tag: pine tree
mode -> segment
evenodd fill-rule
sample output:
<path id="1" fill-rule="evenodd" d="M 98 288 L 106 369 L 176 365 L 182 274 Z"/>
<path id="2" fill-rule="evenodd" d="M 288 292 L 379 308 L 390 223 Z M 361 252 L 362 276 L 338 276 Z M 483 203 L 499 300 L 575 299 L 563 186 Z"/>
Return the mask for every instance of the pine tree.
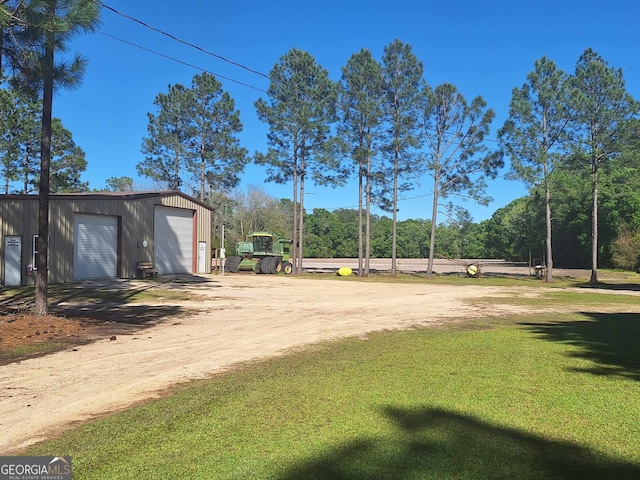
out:
<path id="1" fill-rule="evenodd" d="M 514 88 L 510 105 L 509 117 L 498 134 L 501 144 L 511 159 L 513 175 L 527 183 L 532 189 L 541 186 L 544 190 L 546 237 L 546 267 L 545 280 L 550 283 L 553 279 L 552 218 L 552 202 L 551 175 L 554 169 L 555 160 L 562 151 L 569 120 L 567 109 L 567 75 L 557 68 L 553 61 L 543 57 L 535 62 L 535 69 L 527 75 L 527 80 L 521 88 Z"/>
<path id="2" fill-rule="evenodd" d="M 56 87 L 73 88 L 79 85 L 85 69 L 86 61 L 78 55 L 68 62 L 56 61 L 57 57 L 67 49 L 72 38 L 80 32 L 91 32 L 97 27 L 99 15 L 100 2 L 95 0 L 34 0 L 23 2 L 24 7 L 19 10 L 20 21 L 13 25 L 12 34 L 3 36 L 3 53 L 9 51 L 19 51 L 21 55 L 13 59 L 11 66 L 20 86 L 32 92 L 42 92 L 42 102 L 40 158 L 39 213 L 38 229 L 39 235 L 38 246 L 39 252 L 35 294 L 35 314 L 40 315 L 48 315 L 48 273 L 49 197 L 51 157 L 52 117 L 53 94 Z M 9 40 L 13 43 L 7 46 Z"/>
<path id="3" fill-rule="evenodd" d="M 166 183 L 170 190 L 181 190 L 184 181 L 183 172 L 186 171 L 193 156 L 193 146 L 192 141 L 196 132 L 193 122 L 195 115 L 195 105 L 193 99 L 193 92 L 180 84 L 169 85 L 167 94 L 158 94 L 154 102 L 158 110 L 157 114 L 148 113 L 148 136 L 143 139 L 142 152 L 146 155 L 145 160 L 137 164 L 136 168 L 139 174 Z"/>
<path id="4" fill-rule="evenodd" d="M 399 192 L 410 187 L 402 181 L 416 171 L 415 166 L 419 157 L 420 138 L 418 128 L 418 118 L 420 106 L 420 96 L 423 86 L 423 65 L 412 52 L 411 46 L 397 39 L 385 47 L 382 61 L 385 84 L 385 112 L 387 128 L 385 145 L 383 151 L 388 161 L 388 168 L 383 169 L 378 175 L 383 202 L 392 213 L 392 255 L 391 274 L 396 275 L 397 239 L 397 217 Z M 390 175 L 392 186 L 387 182 Z"/>
<path id="5" fill-rule="evenodd" d="M 437 219 L 439 208 L 443 199 L 453 196 L 462 196 L 487 205 L 490 199 L 486 195 L 486 178 L 495 178 L 498 170 L 503 165 L 502 156 L 498 153 L 489 153 L 484 141 L 489 133 L 491 123 L 495 115 L 493 111 L 487 108 L 486 103 L 481 97 L 477 97 L 469 104 L 453 84 L 443 84 L 433 90 L 425 87 L 421 122 L 422 134 L 425 146 L 426 166 L 433 179 L 433 188 L 430 245 L 427 275 L 431 277 L 434 261 Z M 448 206 L 449 213 L 453 210 L 453 203 Z"/>
<path id="6" fill-rule="evenodd" d="M 589 162 L 589 168 L 592 180 L 592 197 L 591 274 L 590 283 L 598 283 L 598 236 L 599 172 L 603 163 L 619 154 L 622 149 L 621 140 L 625 135 L 625 129 L 638 111 L 638 104 L 627 92 L 622 71 L 609 66 L 603 58 L 591 49 L 587 49 L 580 57 L 576 65 L 575 72 L 569 81 L 570 91 L 570 105 L 572 118 L 573 138 L 575 148 L 584 153 Z"/>
<path id="7" fill-rule="evenodd" d="M 204 202 L 207 185 L 222 190 L 237 186 L 239 176 L 248 160 L 246 149 L 240 147 L 237 135 L 243 128 L 233 100 L 213 75 L 206 73 L 193 77 L 191 89 L 180 84 L 170 85 L 166 94 L 159 94 L 154 101 L 158 111 L 149 115 L 148 135 L 143 141 L 142 151 L 147 157 L 136 166 L 139 174 L 167 184 L 170 190 L 182 190 L 185 185 Z"/>
<path id="8" fill-rule="evenodd" d="M 315 184 L 336 185 L 344 179 L 339 163 L 333 153 L 330 138 L 330 125 L 335 119 L 336 86 L 329 78 L 327 71 L 319 65 L 309 53 L 294 48 L 281 57 L 270 73 L 271 82 L 268 91 L 268 101 L 260 99 L 255 103 L 259 119 L 269 125 L 268 152 L 256 154 L 256 162 L 267 166 L 268 180 L 278 183 L 293 182 L 293 203 L 294 207 L 292 235 L 293 240 L 292 257 L 295 273 L 302 273 L 304 229 L 304 200 L 306 180 L 310 178 Z"/>
<path id="9" fill-rule="evenodd" d="M 190 168 L 199 179 L 201 201 L 205 200 L 206 183 L 220 191 L 235 187 L 239 181 L 239 176 L 248 161 L 248 153 L 246 149 L 241 147 L 237 134 L 242 131 L 242 124 L 239 111 L 235 109 L 235 102 L 227 92 L 223 92 L 221 83 L 212 75 L 205 73 L 193 77 L 192 87 L 195 115 L 193 119 L 195 128 L 193 142 L 193 154 L 190 164 Z"/>
<path id="10" fill-rule="evenodd" d="M 338 133 L 349 157 L 353 160 L 358 179 L 358 273 L 365 276 L 369 275 L 370 242 L 372 162 L 379 153 L 382 133 L 384 90 L 384 84 L 381 65 L 374 59 L 368 50 L 363 49 L 359 53 L 352 55 L 343 69 L 339 92 L 340 122 L 338 126 Z M 365 205 L 364 238 L 363 242 L 363 197 Z"/>

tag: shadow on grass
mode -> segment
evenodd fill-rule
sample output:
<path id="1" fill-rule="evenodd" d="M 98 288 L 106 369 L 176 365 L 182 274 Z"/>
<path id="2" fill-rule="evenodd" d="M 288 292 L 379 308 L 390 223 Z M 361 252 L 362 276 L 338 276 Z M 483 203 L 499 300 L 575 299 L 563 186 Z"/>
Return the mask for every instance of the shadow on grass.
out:
<path id="1" fill-rule="evenodd" d="M 391 436 L 358 440 L 325 453 L 289 469 L 279 480 L 318 479 L 334 480 L 403 479 L 520 479 L 581 479 L 615 480 L 640 478 L 640 465 L 619 461 L 572 443 L 547 439 L 516 430 L 498 427 L 471 417 L 440 409 L 406 409 L 387 407 L 383 411 L 396 428 Z"/>
<path id="2" fill-rule="evenodd" d="M 640 381 L 640 349 L 637 342 L 640 337 L 640 313 L 583 313 L 590 320 L 544 323 L 530 323 L 522 324 L 546 340 L 565 343 L 579 348 L 579 351 L 570 353 L 572 357 L 590 360 L 595 363 L 595 367 L 584 369 L 573 369 L 580 372 L 601 375 L 615 375 Z"/>
<path id="3" fill-rule="evenodd" d="M 111 285 L 93 285 L 85 283 L 74 283 L 72 284 L 56 284 L 48 286 L 48 299 L 50 307 L 54 308 L 58 305 L 65 303 L 91 300 L 96 301 L 122 303 L 128 303 L 141 293 L 154 287 L 154 285 L 146 285 L 141 288 L 115 288 Z M 0 312 L 9 313 L 16 313 L 29 310 L 34 305 L 34 286 L 18 287 L 0 297 Z"/>
<path id="4" fill-rule="evenodd" d="M 11 314 L 26 310 L 32 307 L 34 296 L 33 288 L 25 287 L 20 287 L 10 290 L 5 290 L 0 298 L 0 314 Z"/>
<path id="5" fill-rule="evenodd" d="M 155 277 L 154 281 L 161 284 L 170 284 L 173 286 L 186 286 L 198 284 L 216 287 L 221 287 L 219 283 L 220 279 L 215 276 L 206 277 L 202 276 L 186 274 L 176 274 L 174 275 L 170 275 Z"/>
<path id="6" fill-rule="evenodd" d="M 69 305 L 62 307 L 52 306 L 51 313 L 57 315 L 67 317 L 74 317 L 107 322 L 118 325 L 143 326 L 148 326 L 156 324 L 163 320 L 180 315 L 185 315 L 193 311 L 183 307 L 172 305 L 162 305 L 158 306 L 140 305 L 133 305 L 95 304 L 86 305 Z"/>
<path id="7" fill-rule="evenodd" d="M 578 288 L 593 289 L 611 290 L 618 291 L 631 291 L 640 292 L 640 283 L 606 283 L 600 282 L 593 284 L 586 282 L 576 285 Z"/>
<path id="8" fill-rule="evenodd" d="M 109 287 L 89 286 L 85 284 L 62 284 L 50 288 L 49 297 L 50 306 L 54 307 L 63 303 L 83 301 L 84 300 L 112 302 L 125 304 L 131 301 L 138 295 L 146 290 L 153 288 L 153 284 L 142 288 L 135 289 L 127 288 L 114 289 Z"/>

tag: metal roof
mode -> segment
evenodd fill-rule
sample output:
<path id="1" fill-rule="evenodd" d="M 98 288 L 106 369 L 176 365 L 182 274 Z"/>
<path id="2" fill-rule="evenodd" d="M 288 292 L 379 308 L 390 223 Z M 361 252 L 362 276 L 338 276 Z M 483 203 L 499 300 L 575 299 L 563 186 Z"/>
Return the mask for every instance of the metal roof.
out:
<path id="1" fill-rule="evenodd" d="M 83 198 L 95 200 L 96 199 L 109 199 L 113 200 L 117 199 L 130 200 L 134 200 L 146 198 L 173 196 L 179 196 L 195 203 L 202 207 L 213 211 L 213 207 L 197 199 L 177 190 L 170 190 L 166 191 L 151 191 L 135 192 L 131 191 L 119 192 L 87 192 L 65 193 L 50 193 L 50 199 L 66 199 L 64 198 L 74 199 Z M 38 194 L 23 195 L 25 194 L 0 194 L 0 200 L 33 200 L 38 198 Z"/>

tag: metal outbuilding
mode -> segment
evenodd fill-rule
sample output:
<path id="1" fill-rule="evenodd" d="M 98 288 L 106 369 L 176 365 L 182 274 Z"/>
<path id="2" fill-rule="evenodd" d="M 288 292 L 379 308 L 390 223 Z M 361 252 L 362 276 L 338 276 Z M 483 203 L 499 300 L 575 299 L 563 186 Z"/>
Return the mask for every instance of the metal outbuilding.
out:
<path id="1" fill-rule="evenodd" d="M 61 283 L 92 279 L 123 278 L 134 278 L 138 272 L 137 265 L 151 262 L 160 275 L 171 274 L 209 273 L 211 269 L 211 207 L 179 191 L 158 192 L 105 192 L 50 195 L 49 260 L 49 283 Z M 33 284 L 33 270 L 37 264 L 38 212 L 38 195 L 0 195 L 0 280 L 4 286 Z"/>

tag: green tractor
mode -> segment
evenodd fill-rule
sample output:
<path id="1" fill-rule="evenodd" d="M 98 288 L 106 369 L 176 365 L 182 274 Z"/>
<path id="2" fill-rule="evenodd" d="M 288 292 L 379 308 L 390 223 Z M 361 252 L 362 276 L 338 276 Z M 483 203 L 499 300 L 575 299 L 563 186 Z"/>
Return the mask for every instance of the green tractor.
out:
<path id="1" fill-rule="evenodd" d="M 238 242 L 236 246 L 236 255 L 227 257 L 225 265 L 226 271 L 233 273 L 240 271 L 253 271 L 257 273 L 270 274 L 275 274 L 281 272 L 288 274 L 292 273 L 293 267 L 290 261 L 290 253 L 292 241 L 285 239 L 279 239 L 276 235 L 266 232 L 255 232 L 246 236 L 245 242 Z"/>

